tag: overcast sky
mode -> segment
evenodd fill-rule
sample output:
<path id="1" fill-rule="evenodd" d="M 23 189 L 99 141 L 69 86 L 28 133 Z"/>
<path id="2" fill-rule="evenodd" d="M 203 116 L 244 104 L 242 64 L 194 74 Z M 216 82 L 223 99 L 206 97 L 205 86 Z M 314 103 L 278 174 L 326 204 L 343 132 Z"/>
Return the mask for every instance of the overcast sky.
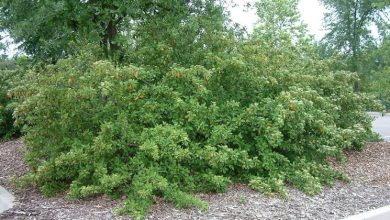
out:
<path id="1" fill-rule="evenodd" d="M 307 24 L 309 33 L 310 34 L 314 35 L 316 40 L 320 40 L 324 36 L 325 32 L 323 31 L 322 22 L 325 11 L 325 9 L 318 0 L 300 0 L 298 7 L 299 11 L 300 11 L 303 22 Z M 244 5 L 249 2 L 249 3 L 253 3 L 257 0 L 233 0 L 238 6 L 232 9 L 231 12 L 232 19 L 236 22 L 247 27 L 248 30 L 251 30 L 257 18 L 254 9 L 247 11 L 243 12 L 245 9 Z"/>

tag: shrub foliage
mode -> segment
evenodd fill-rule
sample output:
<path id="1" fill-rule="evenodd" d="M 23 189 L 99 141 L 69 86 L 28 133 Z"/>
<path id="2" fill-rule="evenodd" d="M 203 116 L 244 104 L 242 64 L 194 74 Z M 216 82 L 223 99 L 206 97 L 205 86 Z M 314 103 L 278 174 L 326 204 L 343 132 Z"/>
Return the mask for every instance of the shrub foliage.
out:
<path id="1" fill-rule="evenodd" d="M 352 148 L 361 148 L 366 138 L 371 135 L 369 118 L 364 112 L 370 100 L 362 94 L 354 94 L 352 86 L 357 77 L 353 73 L 328 71 L 330 64 L 310 58 L 302 60 L 302 56 L 270 49 L 260 41 L 253 40 L 225 57 L 210 54 L 207 65 L 186 67 L 175 65 L 165 71 L 146 66 L 116 66 L 108 61 L 97 61 L 88 55 L 62 60 L 58 64 L 31 71 L 24 79 L 29 82 L 12 90 L 11 94 L 21 102 L 15 111 L 16 123 L 23 126 L 26 133 L 24 140 L 28 147 L 27 161 L 32 171 L 24 179 L 33 184 L 39 186 L 44 193 L 50 195 L 67 189 L 69 196 L 80 198 L 101 194 L 116 196 L 127 195 L 125 203 L 121 210 L 141 219 L 157 196 L 180 207 L 195 206 L 205 209 L 208 205 L 190 193 L 202 191 L 223 192 L 231 182 L 247 182 L 252 188 L 270 194 L 286 195 L 285 184 L 290 183 L 309 194 L 317 193 L 323 184 L 330 184 L 341 175 L 333 170 L 326 162 L 327 157 L 343 158 L 342 150 Z"/>
<path id="2" fill-rule="evenodd" d="M 6 140 L 19 135 L 20 133 L 19 128 L 14 126 L 14 120 L 12 116 L 14 105 L 13 101 L 9 95 L 7 91 L 16 86 L 22 78 L 26 66 L 27 60 L 23 58 L 19 58 L 17 61 L 13 60 L 0 59 L 0 140 Z"/>

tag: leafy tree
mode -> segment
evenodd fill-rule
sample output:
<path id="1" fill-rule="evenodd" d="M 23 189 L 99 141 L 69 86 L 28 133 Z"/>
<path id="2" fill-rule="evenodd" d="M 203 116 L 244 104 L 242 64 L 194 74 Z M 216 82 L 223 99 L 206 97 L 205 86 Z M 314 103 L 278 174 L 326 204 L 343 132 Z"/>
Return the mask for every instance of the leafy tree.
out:
<path id="1" fill-rule="evenodd" d="M 301 21 L 299 13 L 297 9 L 298 5 L 298 0 L 265 0 L 263 1 L 258 1 L 255 5 L 257 10 L 257 14 L 259 18 L 259 22 L 255 30 L 255 34 L 259 34 L 263 37 L 273 38 L 277 40 L 285 42 L 283 43 L 302 40 L 307 38 L 306 35 L 305 25 Z"/>
<path id="2" fill-rule="evenodd" d="M 47 1 L 5 0 L 0 3 L 2 29 L 8 30 L 12 37 L 17 43 L 21 43 L 21 48 L 28 54 L 32 55 L 40 60 L 46 60 L 53 62 L 62 57 L 66 57 L 70 54 L 74 54 L 78 47 L 86 43 L 100 43 L 103 50 L 107 53 L 117 51 L 119 47 L 115 41 L 120 31 L 120 26 L 125 20 L 126 16 L 130 16 L 134 14 L 135 4 L 138 2 L 122 1 L 99 1 L 93 0 L 85 1 L 73 0 Z"/>
<path id="3" fill-rule="evenodd" d="M 218 45 L 217 39 L 210 39 L 213 33 L 221 33 L 224 29 L 222 18 L 223 9 L 217 0 L 189 0 L 155 1 L 149 0 L 121 1 L 117 0 L 103 1 L 90 0 L 86 1 L 72 0 L 44 1 L 5 0 L 0 3 L 0 18 L 3 30 L 7 30 L 16 41 L 21 43 L 21 48 L 28 54 L 32 55 L 38 60 L 48 61 L 52 63 L 59 59 L 76 53 L 85 45 L 99 45 L 105 57 L 110 57 L 123 62 L 126 57 L 132 62 L 144 62 L 151 65 L 150 61 L 154 61 L 156 56 L 163 55 L 161 51 L 172 52 L 172 57 L 183 56 L 189 56 L 188 53 L 206 46 L 213 48 L 213 44 Z M 151 53 L 159 52 L 152 58 Z M 134 47 L 138 52 L 134 53 Z M 192 57 L 186 59 L 191 61 Z"/>
<path id="4" fill-rule="evenodd" d="M 373 43 L 373 38 L 369 27 L 373 24 L 387 22 L 382 20 L 381 21 L 383 14 L 387 14 L 388 5 L 384 4 L 380 8 L 378 4 L 382 1 L 372 0 L 322 0 L 325 6 L 330 12 L 325 15 L 326 27 L 329 31 L 324 40 L 325 40 L 328 47 L 339 50 L 348 56 L 350 60 L 350 70 L 359 72 L 359 60 L 365 48 L 369 46 Z"/>
<path id="5" fill-rule="evenodd" d="M 298 10 L 298 0 L 263 0 L 256 3 L 257 13 L 259 18 L 259 22 L 255 28 L 254 33 L 249 40 L 256 42 L 257 41 L 261 42 L 261 47 L 268 47 L 270 52 L 269 56 L 278 59 L 278 57 L 283 57 L 289 59 L 277 64 L 275 63 L 274 67 L 279 68 L 285 65 L 289 65 L 286 69 L 292 68 L 293 69 L 304 63 L 305 59 L 315 58 L 315 53 L 313 49 L 313 39 L 307 36 L 307 32 L 306 27 L 300 19 L 300 16 Z M 276 52 L 276 54 L 272 54 L 272 52 Z"/>
<path id="6" fill-rule="evenodd" d="M 126 54 L 128 62 L 144 65 L 155 66 L 159 68 L 165 68 L 175 64 L 179 64 L 188 67 L 192 65 L 205 64 L 207 54 L 227 53 L 234 45 L 236 32 L 232 29 L 227 28 L 227 15 L 223 6 L 216 3 L 219 1 L 192 1 L 189 5 L 176 3 L 177 4 L 164 3 L 162 9 L 154 9 L 154 12 L 145 12 L 142 17 L 135 26 L 128 28 L 133 31 L 129 36 L 133 41 L 128 50 L 132 52 Z"/>
<path id="7" fill-rule="evenodd" d="M 373 47 L 366 51 L 363 57 L 362 62 L 364 65 L 364 71 L 368 73 L 363 80 L 363 86 L 366 90 L 368 92 L 375 95 L 375 97 L 382 101 L 388 110 L 390 109 L 390 87 L 388 86 L 390 81 L 390 43 L 389 38 L 385 38 L 378 46 Z"/>

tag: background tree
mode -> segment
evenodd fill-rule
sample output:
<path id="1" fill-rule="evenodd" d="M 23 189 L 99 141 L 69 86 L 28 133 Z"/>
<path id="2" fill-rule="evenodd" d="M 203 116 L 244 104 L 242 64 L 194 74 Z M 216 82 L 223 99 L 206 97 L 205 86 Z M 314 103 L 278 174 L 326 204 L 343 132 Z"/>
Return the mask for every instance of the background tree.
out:
<path id="1" fill-rule="evenodd" d="M 350 64 L 349 69 L 353 71 L 359 71 L 359 59 L 364 49 L 374 43 L 373 36 L 369 25 L 379 24 L 385 22 L 382 18 L 387 16 L 387 5 L 380 7 L 376 4 L 381 1 L 373 0 L 322 0 L 323 3 L 330 12 L 326 13 L 325 18 L 325 28 L 329 31 L 325 37 L 324 40 L 327 46 L 333 49 L 339 50 L 347 56 Z"/>
<path id="2" fill-rule="evenodd" d="M 184 56 L 197 48 L 213 48 L 212 44 L 218 44 L 218 39 L 204 39 L 212 33 L 221 33 L 224 28 L 224 9 L 221 5 L 223 1 L 213 0 L 184 0 L 162 1 L 145 0 L 125 1 L 116 0 L 104 1 L 90 0 L 86 1 L 72 0 L 43 1 L 5 0 L 0 3 L 0 15 L 1 29 L 8 31 L 16 43 L 21 43 L 21 49 L 38 60 L 42 60 L 53 63 L 57 60 L 76 53 L 87 44 L 99 45 L 105 57 L 120 59 L 127 57 L 131 58 L 130 62 L 154 61 L 155 56 L 161 55 L 161 51 L 169 52 L 170 49 L 174 57 L 180 54 Z M 144 57 L 156 52 L 159 52 L 152 58 L 144 59 Z M 134 49 L 145 53 L 132 54 Z M 147 47 L 154 47 L 153 51 L 148 51 Z"/>
<path id="3" fill-rule="evenodd" d="M 143 12 L 140 19 L 133 25 L 129 26 L 129 37 L 132 41 L 129 50 L 133 52 L 127 54 L 128 60 L 134 63 L 156 66 L 160 68 L 169 66 L 175 63 L 185 66 L 204 64 L 206 59 L 205 55 L 210 54 L 223 53 L 231 50 L 235 32 L 230 28 L 228 28 L 228 17 L 222 1 L 198 0 L 183 4 L 178 1 L 174 4 L 165 2 L 151 10 Z"/>
<path id="4" fill-rule="evenodd" d="M 384 89 L 376 87 L 381 84 L 376 82 L 387 77 L 384 71 L 388 64 L 383 61 L 387 55 L 382 48 L 387 44 L 389 33 L 389 8 L 390 4 L 386 1 L 370 0 L 342 0 L 338 1 L 332 0 L 322 0 L 322 2 L 329 11 L 325 16 L 325 27 L 329 31 L 324 38 L 318 45 L 317 49 L 321 57 L 325 58 L 337 54 L 343 57 L 346 65 L 338 65 L 338 69 L 344 69 L 358 73 L 360 80 L 355 83 L 355 90 L 369 92 L 373 94 L 385 102 L 389 98 L 378 97 L 378 92 L 373 91 Z M 379 36 L 372 34 L 375 29 L 379 32 Z"/>
<path id="5" fill-rule="evenodd" d="M 259 21 L 255 28 L 251 39 L 264 42 L 263 46 L 273 48 L 269 51 L 278 51 L 278 54 L 275 54 L 276 57 L 281 54 L 287 57 L 287 55 L 292 59 L 304 59 L 305 57 L 314 55 L 312 46 L 315 41 L 307 35 L 307 30 L 300 17 L 298 9 L 298 0 L 263 0 L 256 3 L 256 7 Z M 284 62 L 284 64 L 288 64 L 290 62 Z M 294 47 L 294 51 L 290 49 Z"/>
<path id="6" fill-rule="evenodd" d="M 21 0 L 5 0 L 0 2 L 0 19 L 2 24 L 1 28 L 8 31 L 16 43 L 21 43 L 20 48 L 29 55 L 33 55 L 37 60 L 48 61 L 53 63 L 60 58 L 73 54 L 83 45 L 90 43 L 95 43 L 100 44 L 107 56 L 111 55 L 120 49 L 116 41 L 121 30 L 120 28 L 126 20 L 126 18 L 135 16 L 137 7 L 136 8 L 137 1 L 118 1 L 114 0 L 106 1 L 87 0 L 89 1 L 69 0 L 50 1 L 46 0 L 40 1 L 35 0 L 31 1 Z"/>

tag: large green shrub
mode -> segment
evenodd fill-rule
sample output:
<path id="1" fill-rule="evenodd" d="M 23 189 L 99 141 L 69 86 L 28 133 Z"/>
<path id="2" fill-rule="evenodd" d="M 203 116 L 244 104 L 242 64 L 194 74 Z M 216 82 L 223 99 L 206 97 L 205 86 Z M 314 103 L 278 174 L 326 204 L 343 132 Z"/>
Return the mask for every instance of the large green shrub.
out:
<path id="1" fill-rule="evenodd" d="M 194 205 L 203 208 L 207 207 L 205 203 L 190 194 L 199 191 L 223 192 L 231 182 L 245 182 L 255 189 L 268 193 L 280 193 L 285 195 L 284 184 L 291 183 L 309 194 L 317 193 L 323 184 L 331 184 L 340 174 L 334 171 L 325 161 L 329 157 L 343 158 L 342 150 L 352 148 L 361 148 L 365 140 L 371 135 L 370 120 L 364 111 L 370 102 L 363 94 L 353 93 L 352 85 L 357 78 L 354 74 L 343 72 L 329 72 L 329 64 L 308 57 L 303 60 L 299 54 L 279 51 L 258 40 L 249 42 L 225 57 L 209 54 L 207 67 L 195 66 L 188 68 L 173 65 L 169 71 L 161 72 L 149 67 L 124 66 L 117 67 L 107 61 L 96 61 L 88 55 L 59 61 L 56 65 L 29 72 L 25 78 L 26 82 L 11 92 L 22 103 L 15 109 L 16 123 L 24 127 L 26 134 L 24 140 L 28 147 L 27 159 L 31 172 L 24 178 L 48 195 L 66 190 L 71 197 L 81 198 L 98 194 L 104 194 L 116 196 L 128 195 L 122 210 L 138 218 L 143 217 L 157 195 L 181 207 Z"/>

